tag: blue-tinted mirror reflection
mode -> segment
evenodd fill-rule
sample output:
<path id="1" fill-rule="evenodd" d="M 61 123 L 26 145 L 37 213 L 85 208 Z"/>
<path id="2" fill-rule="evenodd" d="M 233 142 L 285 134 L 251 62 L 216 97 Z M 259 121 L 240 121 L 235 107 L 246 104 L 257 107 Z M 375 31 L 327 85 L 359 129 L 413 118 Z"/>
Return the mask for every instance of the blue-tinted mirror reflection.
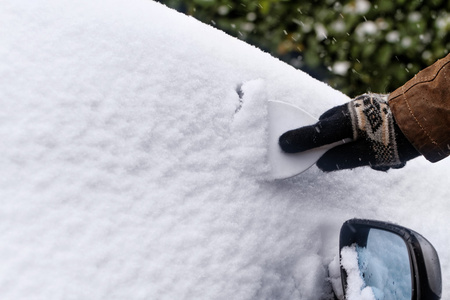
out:
<path id="1" fill-rule="evenodd" d="M 379 300 L 397 299 L 402 300 L 411 299 L 412 295 L 412 283 L 410 262 L 407 248 L 405 242 L 397 235 L 387 231 L 375 229 L 371 229 L 368 236 L 367 245 L 365 248 L 357 247 L 359 267 L 366 286 L 371 287 L 376 299 Z"/>

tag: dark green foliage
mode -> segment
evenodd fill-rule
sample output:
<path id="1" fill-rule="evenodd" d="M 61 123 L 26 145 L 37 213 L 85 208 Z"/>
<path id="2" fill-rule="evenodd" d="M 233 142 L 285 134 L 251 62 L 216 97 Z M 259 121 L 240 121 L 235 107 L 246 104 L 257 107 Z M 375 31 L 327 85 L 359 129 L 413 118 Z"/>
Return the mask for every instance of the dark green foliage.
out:
<path id="1" fill-rule="evenodd" d="M 294 1 L 284 0 L 235 1 L 227 0 L 160 0 L 165 4 L 222 30 L 262 49 L 340 90 L 352 97 L 368 91 L 384 93 L 392 91 L 409 79 L 416 73 L 436 60 L 445 56 L 450 48 L 450 2 L 442 0 L 380 0 L 376 1 L 358 0 L 345 1 L 325 0 Z"/>

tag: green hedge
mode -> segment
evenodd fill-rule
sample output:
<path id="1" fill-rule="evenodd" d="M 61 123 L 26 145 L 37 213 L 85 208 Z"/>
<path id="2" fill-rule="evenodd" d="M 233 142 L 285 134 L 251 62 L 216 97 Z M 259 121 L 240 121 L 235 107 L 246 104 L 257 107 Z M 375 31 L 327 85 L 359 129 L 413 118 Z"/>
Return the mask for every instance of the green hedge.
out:
<path id="1" fill-rule="evenodd" d="M 358 0 L 346 1 L 322 0 L 299 1 L 277 0 L 242 1 L 218 0 L 164 0 L 160 2 L 223 30 L 262 49 L 340 90 L 352 97 L 368 91 L 384 93 L 392 91 L 409 79 L 416 73 L 436 60 L 445 56 L 450 48 L 450 2 L 445 0 L 390 0 L 376 1 Z"/>

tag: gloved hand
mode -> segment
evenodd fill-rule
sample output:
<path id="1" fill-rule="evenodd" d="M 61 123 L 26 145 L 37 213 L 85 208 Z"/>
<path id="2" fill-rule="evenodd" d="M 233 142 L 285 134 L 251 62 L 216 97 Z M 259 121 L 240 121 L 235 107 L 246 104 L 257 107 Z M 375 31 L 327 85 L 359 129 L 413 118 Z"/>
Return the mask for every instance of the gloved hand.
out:
<path id="1" fill-rule="evenodd" d="M 364 94 L 343 105 L 332 108 L 324 113 L 316 124 L 295 129 L 284 133 L 279 139 L 279 144 L 283 151 L 290 153 L 300 152 L 348 138 L 354 139 L 353 141 L 333 148 L 326 152 L 316 163 L 321 170 L 327 172 L 343 169 L 349 169 L 367 165 L 377 170 L 386 171 L 391 168 L 402 168 L 407 161 L 421 155 L 401 132 L 393 117 L 387 101 L 388 95 L 374 94 Z"/>

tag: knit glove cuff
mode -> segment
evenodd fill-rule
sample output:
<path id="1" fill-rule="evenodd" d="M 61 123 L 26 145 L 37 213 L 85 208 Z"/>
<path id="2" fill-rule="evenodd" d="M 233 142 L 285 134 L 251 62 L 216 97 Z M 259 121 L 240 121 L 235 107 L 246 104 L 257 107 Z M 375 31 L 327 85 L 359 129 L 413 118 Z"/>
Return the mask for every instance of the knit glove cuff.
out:
<path id="1" fill-rule="evenodd" d="M 355 140 L 363 138 L 367 140 L 375 156 L 375 163 L 372 167 L 382 166 L 401 167 L 405 164 L 399 160 L 398 148 L 394 126 L 394 119 L 387 100 L 388 95 L 380 94 L 365 94 L 356 98 L 352 101 L 348 103 L 348 109 L 350 114 L 353 131 L 353 139 Z"/>

